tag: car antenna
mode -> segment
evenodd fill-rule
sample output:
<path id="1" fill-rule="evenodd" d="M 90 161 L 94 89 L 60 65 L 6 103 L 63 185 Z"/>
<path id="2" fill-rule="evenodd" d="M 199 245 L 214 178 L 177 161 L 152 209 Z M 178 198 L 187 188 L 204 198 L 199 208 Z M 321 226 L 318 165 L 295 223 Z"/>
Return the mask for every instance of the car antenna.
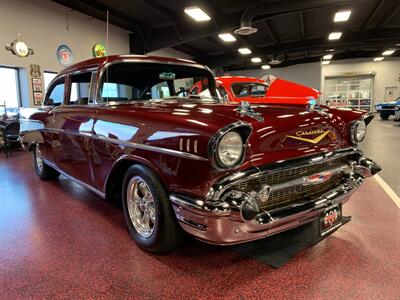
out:
<path id="1" fill-rule="evenodd" d="M 109 10 L 107 10 L 106 13 L 106 61 L 105 63 L 106 67 L 108 64 L 108 56 L 110 55 L 109 48 Z M 106 68 L 106 82 L 108 83 L 108 78 L 109 80 L 108 73 L 108 67 L 107 67 Z M 107 93 L 107 106 L 109 101 L 108 92 Z M 103 86 L 104 88 L 104 83 Z M 108 84 L 106 85 L 108 86 Z"/>

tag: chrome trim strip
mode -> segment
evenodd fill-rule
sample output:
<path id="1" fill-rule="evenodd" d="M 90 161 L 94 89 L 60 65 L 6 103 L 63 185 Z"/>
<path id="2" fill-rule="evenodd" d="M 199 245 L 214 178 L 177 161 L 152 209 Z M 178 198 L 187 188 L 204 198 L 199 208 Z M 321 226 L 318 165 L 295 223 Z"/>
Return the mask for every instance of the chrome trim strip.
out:
<path id="1" fill-rule="evenodd" d="M 148 145 L 131 142 L 124 141 L 107 137 L 99 136 L 90 133 L 82 132 L 77 132 L 60 129 L 50 128 L 46 129 L 54 132 L 65 133 L 86 137 L 91 137 L 91 138 L 103 141 L 107 141 L 111 143 L 120 145 L 128 147 L 132 147 L 138 149 L 151 151 L 155 152 L 174 156 L 189 159 L 201 161 L 208 161 L 208 159 L 200 156 L 189 153 L 183 152 L 176 150 Z"/>
<path id="2" fill-rule="evenodd" d="M 82 186 L 90 190 L 95 193 L 99 196 L 105 199 L 106 197 L 104 193 L 89 185 L 70 175 L 58 167 L 54 164 L 45 159 L 44 158 L 45 163 L 56 170 L 69 179 Z"/>
<path id="3" fill-rule="evenodd" d="M 146 150 L 173 156 L 189 159 L 201 161 L 208 161 L 208 159 L 203 157 L 198 156 L 190 153 L 183 152 L 176 150 L 147 145 L 137 143 L 133 142 L 128 142 L 115 139 L 106 137 L 102 137 L 96 136 L 94 134 L 93 138 L 104 141 L 108 141 L 112 143 L 122 145 L 122 146 L 133 147 L 137 149 Z"/>

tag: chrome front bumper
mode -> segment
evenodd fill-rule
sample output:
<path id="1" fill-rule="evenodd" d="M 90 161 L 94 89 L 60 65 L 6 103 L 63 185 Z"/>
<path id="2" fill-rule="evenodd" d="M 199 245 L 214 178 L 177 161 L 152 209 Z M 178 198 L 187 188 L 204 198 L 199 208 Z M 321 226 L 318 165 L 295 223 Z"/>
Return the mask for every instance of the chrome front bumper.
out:
<path id="1" fill-rule="evenodd" d="M 361 157 L 358 164 L 354 166 L 352 174 L 338 186 L 332 189 L 315 199 L 299 204 L 283 207 L 267 211 L 263 210 L 258 212 L 252 220 L 246 221 L 243 217 L 241 209 L 244 205 L 240 206 L 220 200 L 202 200 L 190 198 L 180 195 L 171 195 L 170 198 L 177 218 L 182 228 L 190 234 L 203 241 L 214 244 L 223 245 L 235 244 L 258 239 L 294 228 L 313 221 L 318 218 L 320 211 L 335 205 L 345 203 L 353 192 L 359 187 L 366 177 L 373 175 L 379 171 L 380 167 L 371 160 Z M 242 199 L 242 203 L 246 203 L 246 199 Z"/>

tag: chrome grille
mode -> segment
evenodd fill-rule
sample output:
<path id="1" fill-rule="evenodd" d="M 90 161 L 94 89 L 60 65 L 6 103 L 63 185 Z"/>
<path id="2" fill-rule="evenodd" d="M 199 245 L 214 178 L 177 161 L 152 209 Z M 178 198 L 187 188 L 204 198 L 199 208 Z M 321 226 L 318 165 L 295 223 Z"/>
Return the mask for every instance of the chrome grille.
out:
<path id="1" fill-rule="evenodd" d="M 341 157 L 313 164 L 309 164 L 291 168 L 284 169 L 274 172 L 266 172 L 255 178 L 242 181 L 234 185 L 231 189 L 239 190 L 245 192 L 258 191 L 261 185 L 267 184 L 271 186 L 275 184 L 286 182 L 298 178 L 333 169 L 349 161 L 349 157 Z M 258 203 L 261 209 L 271 209 L 291 204 L 304 202 L 315 198 L 319 196 L 338 185 L 339 185 L 343 177 L 342 173 L 333 175 L 328 181 L 319 184 L 309 185 L 293 185 L 276 191 L 272 191 L 268 200 L 262 203 Z"/>

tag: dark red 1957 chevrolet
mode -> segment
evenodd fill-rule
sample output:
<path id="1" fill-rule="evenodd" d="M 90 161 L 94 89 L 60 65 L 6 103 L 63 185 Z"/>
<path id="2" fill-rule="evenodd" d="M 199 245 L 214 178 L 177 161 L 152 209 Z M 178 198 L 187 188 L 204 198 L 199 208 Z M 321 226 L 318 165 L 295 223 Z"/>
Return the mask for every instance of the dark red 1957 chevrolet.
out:
<path id="1" fill-rule="evenodd" d="M 341 206 L 365 179 L 381 169 L 372 161 L 363 156 L 357 145 L 365 136 L 366 126 L 373 117 L 362 111 L 324 108 L 312 104 L 293 106 L 238 103 L 223 103 L 217 96 L 215 80 L 209 69 L 192 61 L 145 56 L 130 55 L 93 59 L 70 67 L 60 73 L 50 85 L 41 110 L 30 117 L 43 125 L 41 129 L 26 132 L 23 137 L 24 145 L 33 152 L 37 175 L 44 180 L 55 179 L 61 173 L 103 197 L 121 199 L 128 228 L 134 240 L 144 249 L 158 253 L 168 251 L 176 247 L 182 239 L 183 230 L 203 241 L 221 245 L 234 244 L 261 238 L 320 219 L 322 235 L 341 225 Z M 199 81 L 208 88 L 208 96 L 194 94 L 192 88 Z"/>

